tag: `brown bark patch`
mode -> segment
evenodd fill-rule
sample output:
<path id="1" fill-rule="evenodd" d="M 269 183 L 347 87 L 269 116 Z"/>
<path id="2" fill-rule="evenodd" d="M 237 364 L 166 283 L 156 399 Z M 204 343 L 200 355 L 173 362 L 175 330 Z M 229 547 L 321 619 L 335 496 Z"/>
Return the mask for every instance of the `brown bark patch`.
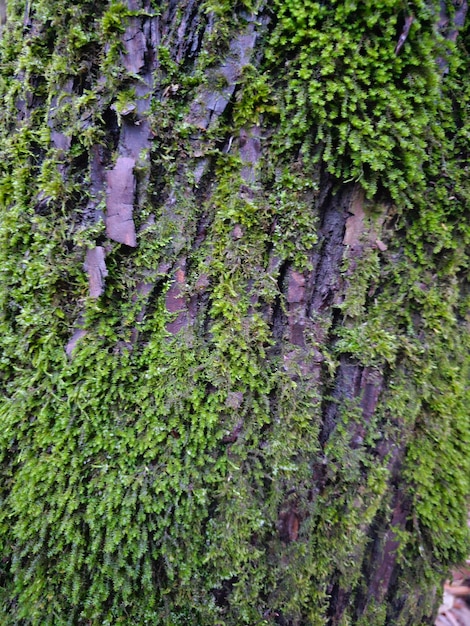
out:
<path id="1" fill-rule="evenodd" d="M 298 540 L 300 525 L 300 519 L 295 507 L 286 511 L 282 511 L 279 516 L 279 520 L 278 525 L 280 537 L 283 542 L 288 543 Z"/>
<path id="2" fill-rule="evenodd" d="M 365 217 L 364 206 L 364 192 L 360 188 L 356 186 L 351 200 L 351 204 L 349 208 L 350 217 L 346 221 L 346 228 L 343 240 L 343 245 L 348 245 L 353 248 L 360 246 L 360 238 L 364 233 L 364 223 Z"/>
<path id="3" fill-rule="evenodd" d="M 375 559 L 376 567 L 371 577 L 369 585 L 369 594 L 379 603 L 383 602 L 389 590 L 391 582 L 396 566 L 398 551 L 400 545 L 400 541 L 396 532 L 404 528 L 409 512 L 409 506 L 401 492 L 397 492 L 391 523 L 385 535 L 380 553 L 376 555 Z"/>

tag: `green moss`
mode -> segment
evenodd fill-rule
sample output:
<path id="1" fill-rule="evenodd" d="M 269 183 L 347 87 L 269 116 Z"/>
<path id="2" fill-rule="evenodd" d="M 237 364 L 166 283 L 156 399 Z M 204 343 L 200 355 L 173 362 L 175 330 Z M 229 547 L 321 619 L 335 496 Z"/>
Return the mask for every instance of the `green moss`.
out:
<path id="1" fill-rule="evenodd" d="M 236 126 L 241 128 L 246 125 L 257 125 L 261 122 L 263 115 L 274 115 L 278 113 L 278 109 L 273 99 L 272 87 L 269 83 L 266 75 L 260 73 L 258 69 L 251 65 L 249 65 L 244 68 L 242 77 L 240 81 L 241 88 L 238 92 L 233 114 L 233 120 Z"/>
<path id="2" fill-rule="evenodd" d="M 278 22 L 272 36 L 268 59 L 274 64 L 279 65 L 279 55 L 289 55 L 290 59 L 283 74 L 287 87 L 283 117 L 284 140 L 292 144 L 302 141 L 307 133 L 313 133 L 316 138 L 315 146 L 323 145 L 321 156 L 337 178 L 358 180 L 371 197 L 383 184 L 397 201 L 412 184 L 424 185 L 423 169 L 429 158 L 429 153 L 441 143 L 443 134 L 439 121 L 449 110 L 440 95 L 438 65 L 439 43 L 436 38 L 433 14 L 424 2 L 408 3 L 405 10 L 415 17 L 408 38 L 401 55 L 393 54 L 405 6 L 402 1 L 349 3 L 335 2 L 326 5 L 316 2 L 305 3 L 293 0 L 274 4 Z"/>
<path id="3" fill-rule="evenodd" d="M 113 0 L 101 18 L 101 24 L 102 32 L 105 38 L 115 39 L 116 35 L 124 32 L 127 20 L 131 13 L 126 5 L 122 2 Z"/>
<path id="4" fill-rule="evenodd" d="M 468 284 L 468 90 L 464 52 L 456 50 L 448 79 L 439 79 L 432 16 L 422 1 L 407 6 L 416 19 L 401 55 L 392 54 L 405 8 L 402 2 L 306 4 L 291 0 L 274 5 L 275 18 L 264 67 L 246 66 L 232 103 L 206 136 L 186 119 L 208 67 L 218 66 L 213 50 L 246 20 L 249 3 L 205 5 L 215 23 L 201 43 L 204 52 L 196 63 L 177 61 L 170 40 L 160 46 L 150 122 L 156 141 L 138 162 L 138 185 L 148 187 L 136 204 L 136 223 L 154 217 L 132 252 L 106 240 L 103 224 L 85 215 L 90 199 L 90 177 L 83 164 L 98 144 L 109 164 L 115 145 L 103 118 L 112 103 L 123 117 L 134 100 L 135 77 L 129 75 L 120 56 L 127 18 L 149 17 L 120 3 L 99 3 L 90 20 L 91 3 L 34 2 L 39 31 L 23 34 L 23 5 L 10 6 L 10 20 L 1 42 L 0 313 L 0 460 L 3 475 L 0 489 L 1 619 L 5 626 L 81 624 L 259 624 L 272 622 L 277 612 L 291 622 L 324 626 L 334 586 L 352 598 L 341 623 L 391 623 L 386 605 L 369 603 L 362 618 L 354 614 L 355 600 L 366 591 L 362 568 L 369 564 L 371 527 L 387 527 L 393 505 L 390 480 L 411 504 L 405 527 L 398 530 L 401 563 L 395 594 L 406 607 L 395 623 L 411 623 L 416 584 L 433 589 L 447 566 L 468 553 L 465 516 L 468 481 Z M 324 166 L 339 179 L 358 179 L 385 212 L 392 197 L 399 201 L 394 226 L 368 213 L 364 229 L 388 242 L 381 253 L 365 237 L 360 252 L 345 249 L 341 290 L 334 310 L 307 320 L 306 346 L 292 346 L 273 323 L 286 315 L 281 267 L 308 274 L 324 240 L 318 240 L 320 175 Z M 335 368 L 342 359 L 385 376 L 386 387 L 375 413 L 365 420 L 359 399 L 334 396 Z M 199 294 L 193 323 L 174 336 L 167 330 L 177 314 L 167 313 L 165 300 L 174 280 L 174 262 L 186 260 L 182 303 Z M 90 300 L 83 265 L 85 248 L 105 244 L 108 274 L 105 294 Z M 236 148 L 239 130 L 262 127 L 262 149 L 253 184 L 247 184 Z M 391 479 L 390 454 L 380 458 L 378 444 L 407 450 L 404 471 Z M 72 149 L 64 155 L 50 147 L 50 107 L 54 107 L 54 127 L 72 140 Z M 328 442 L 320 442 L 325 411 L 331 405 L 337 410 Z M 144 312 L 135 288 L 150 278 L 156 282 Z M 79 324 L 86 331 L 69 360 L 63 349 Z M 193 168 L 200 158 L 209 160 L 205 177 L 196 188 Z M 290 512 L 298 522 L 288 541 L 279 520 Z M 418 609 L 417 621 L 431 615 L 430 601 Z M 27 102 L 29 113 L 18 120 L 19 97 Z M 310 369 L 312 353 L 330 361 Z M 319 347 L 315 330 L 332 340 Z M 70 76 L 76 85 L 62 92 Z M 234 149 L 223 153 L 230 136 Z"/>

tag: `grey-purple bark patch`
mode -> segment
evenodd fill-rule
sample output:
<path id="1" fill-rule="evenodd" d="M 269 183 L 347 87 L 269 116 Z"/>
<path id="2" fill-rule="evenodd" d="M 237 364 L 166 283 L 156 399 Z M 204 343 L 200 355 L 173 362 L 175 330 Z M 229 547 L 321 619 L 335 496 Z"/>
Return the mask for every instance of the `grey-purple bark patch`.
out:
<path id="1" fill-rule="evenodd" d="M 103 293 L 105 285 L 105 279 L 108 274 L 105 262 L 105 251 L 103 247 L 97 245 L 97 247 L 87 250 L 84 267 L 89 279 L 89 295 L 93 298 L 98 298 Z"/>
<path id="2" fill-rule="evenodd" d="M 123 41 L 125 49 L 125 53 L 120 55 L 124 66 L 130 73 L 138 74 L 145 64 L 145 54 L 147 50 L 147 43 L 146 38 L 141 29 L 141 25 L 139 20 L 134 18 L 127 27 L 123 37 Z"/>
<path id="3" fill-rule="evenodd" d="M 119 157 L 116 162 L 115 167 L 107 173 L 107 187 L 106 210 L 106 233 L 109 238 L 120 243 L 133 247 L 137 246 L 135 225 L 133 219 L 133 207 L 136 183 L 133 171 L 135 163 L 135 159 L 127 157 Z"/>
<path id="4" fill-rule="evenodd" d="M 167 292 L 165 298 L 165 305 L 167 312 L 176 314 L 174 319 L 166 325 L 166 330 L 173 335 L 177 334 L 180 330 L 188 325 L 189 319 L 187 305 L 184 293 L 184 288 L 186 285 L 186 275 L 185 271 L 186 265 L 186 261 L 184 258 L 179 265 L 181 266 L 176 269 L 174 281 Z"/>
<path id="5" fill-rule="evenodd" d="M 241 175 L 246 183 L 253 183 L 256 179 L 257 176 L 256 167 L 261 155 L 261 130 L 259 126 L 252 126 L 249 130 L 243 129 L 240 131 L 239 142 L 240 157 L 244 165 L 241 171 Z"/>
<path id="6" fill-rule="evenodd" d="M 74 332 L 71 338 L 65 347 L 65 351 L 68 357 L 72 357 L 73 350 L 74 350 L 77 344 L 80 339 L 87 335 L 87 331 L 81 328 L 77 328 Z"/>
<path id="7" fill-rule="evenodd" d="M 196 99 L 192 104 L 187 118 L 187 122 L 205 130 L 214 124 L 226 108 L 233 95 L 245 67 L 249 64 L 257 36 L 254 24 L 250 24 L 245 32 L 241 34 L 231 42 L 228 56 L 220 66 L 214 70 L 211 77 L 214 87 L 209 86 L 203 88 Z"/>

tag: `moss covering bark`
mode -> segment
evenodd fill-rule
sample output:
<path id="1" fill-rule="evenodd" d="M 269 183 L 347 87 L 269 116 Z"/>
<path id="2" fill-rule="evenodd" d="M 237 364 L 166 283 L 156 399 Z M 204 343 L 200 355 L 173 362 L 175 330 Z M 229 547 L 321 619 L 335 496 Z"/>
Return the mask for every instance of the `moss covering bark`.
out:
<path id="1" fill-rule="evenodd" d="M 447 568 L 467 554 L 466 506 L 469 489 L 469 345 L 468 30 L 452 37 L 463 3 L 401 2 L 246 2 L 61 2 L 11 2 L 1 42 L 0 181 L 0 467 L 0 617 L 4 626 L 85 624 L 240 625 L 429 625 Z M 411 26 L 399 54 L 394 51 L 409 17 Z"/>

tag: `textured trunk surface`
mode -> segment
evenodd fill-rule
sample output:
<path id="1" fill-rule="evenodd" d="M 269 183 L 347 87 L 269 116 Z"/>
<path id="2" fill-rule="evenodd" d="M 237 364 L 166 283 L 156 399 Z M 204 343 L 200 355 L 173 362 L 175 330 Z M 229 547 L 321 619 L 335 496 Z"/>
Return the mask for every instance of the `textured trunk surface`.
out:
<path id="1" fill-rule="evenodd" d="M 2 35 L 0 229 L 0 421 L 0 617 L 4 625 L 153 625 L 416 626 L 432 623 L 446 569 L 467 554 L 465 502 L 469 491 L 469 375 L 468 58 L 464 26 L 467 3 L 379 2 L 210 2 L 187 1 L 67 2 L 35 0 L 11 5 Z"/>

